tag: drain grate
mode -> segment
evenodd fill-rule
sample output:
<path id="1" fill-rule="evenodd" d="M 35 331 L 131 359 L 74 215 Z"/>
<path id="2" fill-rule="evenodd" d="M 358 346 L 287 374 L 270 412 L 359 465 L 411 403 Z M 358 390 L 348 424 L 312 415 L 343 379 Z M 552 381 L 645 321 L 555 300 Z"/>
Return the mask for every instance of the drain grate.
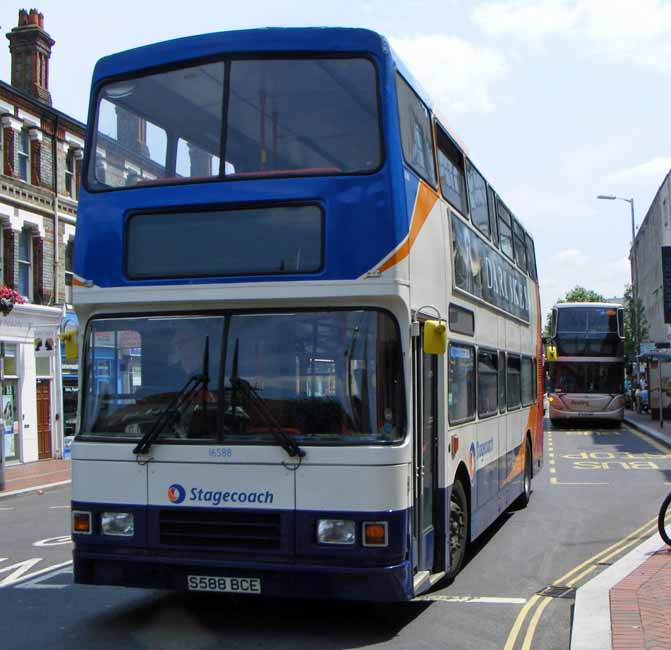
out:
<path id="1" fill-rule="evenodd" d="M 538 595 L 547 597 L 556 598 L 572 599 L 575 598 L 576 589 L 567 586 L 557 585 L 549 585 L 549 586 L 537 592 Z"/>

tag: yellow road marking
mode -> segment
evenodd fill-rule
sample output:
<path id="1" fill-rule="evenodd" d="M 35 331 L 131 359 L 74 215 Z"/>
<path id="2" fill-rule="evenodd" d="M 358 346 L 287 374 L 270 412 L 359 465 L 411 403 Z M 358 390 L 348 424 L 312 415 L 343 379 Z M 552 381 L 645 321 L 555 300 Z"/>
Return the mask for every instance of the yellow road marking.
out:
<path id="1" fill-rule="evenodd" d="M 635 435 L 640 439 L 652 446 L 666 455 L 669 453 L 669 448 L 663 445 L 653 438 L 642 433 L 634 429 L 628 425 L 624 424 L 624 428 L 625 428 L 631 433 Z"/>
<path id="2" fill-rule="evenodd" d="M 556 468 L 551 466 L 549 470 L 551 474 L 556 474 Z"/>
<path id="3" fill-rule="evenodd" d="M 570 587 L 596 568 L 596 562 L 608 559 L 621 552 L 642 539 L 641 534 L 653 532 L 656 528 L 657 516 L 625 537 L 581 563 L 553 582 L 553 584 L 561 584 L 573 576 L 576 576 L 566 585 Z M 513 650 L 516 641 L 527 614 L 530 610 L 541 597 L 535 593 L 519 613 L 508 636 L 504 650 Z M 537 626 L 543 611 L 552 598 L 543 597 L 542 601 L 531 620 L 522 645 L 522 650 L 529 650 Z"/>
<path id="4" fill-rule="evenodd" d="M 545 597 L 534 613 L 526 633 L 522 647 L 522 650 L 530 650 L 536 628 L 544 610 L 553 599 L 549 597 Z M 613 552 L 603 557 L 599 558 L 600 562 L 606 561 L 618 554 L 627 551 L 638 542 L 643 540 L 656 530 L 656 525 L 653 525 L 646 531 L 623 546 L 614 550 Z M 566 583 L 566 586 L 572 587 L 578 583 L 583 578 L 597 568 L 596 564 L 589 566 L 579 574 Z M 561 579 L 555 582 L 562 583 Z"/>
<path id="5" fill-rule="evenodd" d="M 532 641 L 539 621 L 545 609 L 552 599 L 548 597 L 544 597 L 542 601 L 535 611 L 530 621 L 522 646 L 522 650 L 530 650 Z"/>

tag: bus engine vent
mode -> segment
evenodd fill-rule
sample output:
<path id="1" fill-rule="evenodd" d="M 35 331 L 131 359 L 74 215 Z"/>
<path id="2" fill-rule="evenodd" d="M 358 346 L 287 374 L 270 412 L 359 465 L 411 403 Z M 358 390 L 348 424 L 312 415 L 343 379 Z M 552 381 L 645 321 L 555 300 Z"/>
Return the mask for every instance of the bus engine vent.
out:
<path id="1" fill-rule="evenodd" d="M 170 509 L 160 511 L 160 544 L 175 547 L 195 547 L 219 549 L 260 550 L 275 550 L 281 547 L 281 515 L 277 513 L 257 513 L 224 511 L 184 510 Z"/>

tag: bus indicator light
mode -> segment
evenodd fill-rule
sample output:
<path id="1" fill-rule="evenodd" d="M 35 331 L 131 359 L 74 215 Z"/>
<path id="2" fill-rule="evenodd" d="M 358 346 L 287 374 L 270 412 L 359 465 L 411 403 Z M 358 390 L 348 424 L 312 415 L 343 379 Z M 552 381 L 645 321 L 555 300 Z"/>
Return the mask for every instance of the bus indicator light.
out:
<path id="1" fill-rule="evenodd" d="M 388 531 L 387 522 L 365 522 L 363 525 L 364 538 L 363 543 L 364 546 L 371 546 L 384 547 L 388 545 Z"/>
<path id="2" fill-rule="evenodd" d="M 72 529 L 74 533 L 81 534 L 91 534 L 91 513 L 84 511 L 72 511 Z"/>

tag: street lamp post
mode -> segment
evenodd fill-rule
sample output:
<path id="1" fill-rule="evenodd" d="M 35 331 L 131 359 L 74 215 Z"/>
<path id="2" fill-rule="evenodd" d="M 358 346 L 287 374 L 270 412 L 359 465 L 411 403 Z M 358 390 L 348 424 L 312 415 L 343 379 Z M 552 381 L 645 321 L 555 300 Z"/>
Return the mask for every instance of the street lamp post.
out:
<path id="1" fill-rule="evenodd" d="M 638 359 L 640 343 L 639 336 L 638 292 L 637 284 L 638 278 L 637 256 L 636 252 L 635 235 L 635 222 L 634 199 L 619 197 L 612 195 L 598 195 L 597 198 L 604 200 L 621 200 L 630 204 L 632 237 L 632 269 L 631 273 L 632 277 L 633 308 L 634 344 L 636 376 L 638 377 L 640 370 Z"/>

